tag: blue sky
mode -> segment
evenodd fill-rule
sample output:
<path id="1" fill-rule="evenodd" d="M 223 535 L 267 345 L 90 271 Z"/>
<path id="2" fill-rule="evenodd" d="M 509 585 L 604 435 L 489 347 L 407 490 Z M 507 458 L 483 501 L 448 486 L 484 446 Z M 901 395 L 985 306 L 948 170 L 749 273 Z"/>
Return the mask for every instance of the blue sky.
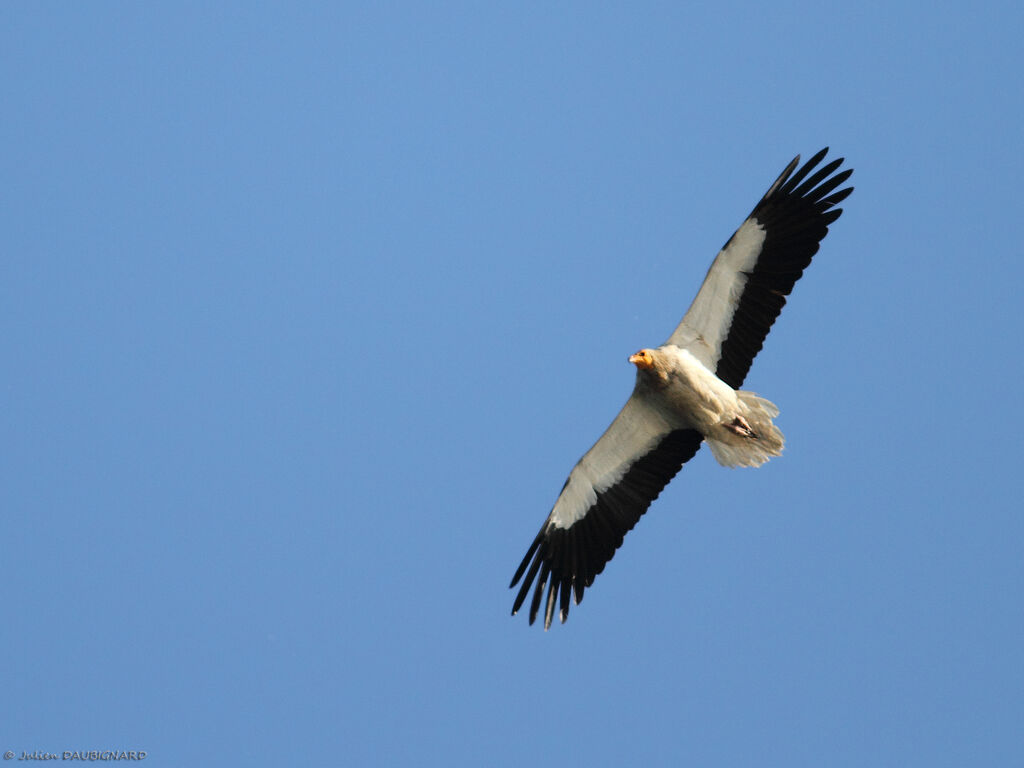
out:
<path id="1" fill-rule="evenodd" d="M 1019 4 L 525 4 L 9 3 L 0 11 L 0 386 L 0 528 L 2 581 L 0 751 L 147 750 L 147 765 L 1017 765 L 1024 755 L 1024 518 L 1021 513 L 1022 248 L 1017 225 L 1023 159 Z M 509 580 L 573 464 L 605 428 L 632 389 L 631 351 L 664 341 L 687 307 L 715 253 L 791 157 L 829 146 L 849 160 L 856 189 L 755 362 L 746 384 L 779 404 L 787 453 L 758 470 L 724 470 L 703 450 L 661 496 L 565 624 L 546 633 L 510 615 Z"/>

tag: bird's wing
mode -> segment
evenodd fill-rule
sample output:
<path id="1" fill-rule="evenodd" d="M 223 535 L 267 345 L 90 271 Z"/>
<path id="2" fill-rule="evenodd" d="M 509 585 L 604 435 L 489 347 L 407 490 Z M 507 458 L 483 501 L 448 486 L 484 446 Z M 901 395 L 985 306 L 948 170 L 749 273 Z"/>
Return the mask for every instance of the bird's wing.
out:
<path id="1" fill-rule="evenodd" d="M 545 628 L 549 627 L 557 602 L 561 621 L 565 621 L 573 592 L 577 604 L 582 600 L 584 590 L 604 568 L 631 529 L 670 480 L 699 449 L 703 436 L 694 429 L 674 429 L 650 404 L 642 392 L 636 390 L 607 430 L 572 470 L 550 514 L 513 577 L 511 588 L 526 574 L 513 606 L 513 616 L 520 608 L 536 580 L 529 616 L 530 624 L 536 619 L 547 584 L 547 593 L 544 617 Z"/>
<path id="2" fill-rule="evenodd" d="M 853 191 L 852 186 L 834 192 L 852 174 L 852 168 L 835 173 L 844 160 L 840 157 L 813 171 L 828 153 L 826 147 L 794 173 L 800 156 L 789 164 L 716 257 L 693 303 L 667 342 L 689 350 L 721 379 L 734 388 L 739 388 L 793 287 L 817 251 L 831 224 L 841 215 L 843 209 L 833 208 Z"/>

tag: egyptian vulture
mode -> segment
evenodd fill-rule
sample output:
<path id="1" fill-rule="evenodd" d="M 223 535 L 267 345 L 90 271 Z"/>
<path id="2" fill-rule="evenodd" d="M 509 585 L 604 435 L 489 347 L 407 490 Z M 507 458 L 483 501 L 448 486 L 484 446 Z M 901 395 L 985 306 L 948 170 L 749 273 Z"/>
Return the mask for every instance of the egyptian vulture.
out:
<path id="1" fill-rule="evenodd" d="M 512 608 L 513 615 L 521 608 L 533 587 L 528 620 L 533 624 L 543 604 L 545 629 L 550 627 L 556 604 L 562 623 L 568 617 L 571 595 L 577 604 L 654 499 L 705 441 L 718 463 L 728 467 L 757 467 L 783 451 L 783 436 L 772 420 L 779 413 L 775 405 L 751 392 L 739 390 L 757 353 L 792 289 L 842 210 L 836 207 L 854 188 L 837 189 L 851 176 L 852 168 L 836 173 L 843 161 L 842 157 L 817 168 L 828 152 L 826 147 L 797 170 L 799 155 L 787 166 L 715 258 L 691 306 L 668 340 L 659 347 L 642 349 L 628 358 L 638 368 L 633 393 L 606 431 L 573 468 L 551 512 L 516 571 L 510 589 L 523 579 Z"/>

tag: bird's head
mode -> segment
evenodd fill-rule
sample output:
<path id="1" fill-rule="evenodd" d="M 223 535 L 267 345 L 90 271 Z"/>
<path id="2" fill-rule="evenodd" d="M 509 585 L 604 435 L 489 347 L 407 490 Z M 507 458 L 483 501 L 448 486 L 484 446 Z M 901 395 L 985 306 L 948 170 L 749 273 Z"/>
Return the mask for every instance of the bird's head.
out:
<path id="1" fill-rule="evenodd" d="M 637 366 L 638 369 L 643 369 L 648 370 L 654 368 L 655 364 L 655 355 L 653 350 L 644 348 L 629 357 L 629 362 Z"/>
<path id="2" fill-rule="evenodd" d="M 654 349 L 644 348 L 629 357 L 629 362 L 636 366 L 641 379 L 648 383 L 663 386 L 669 381 L 670 361 L 660 349 Z"/>

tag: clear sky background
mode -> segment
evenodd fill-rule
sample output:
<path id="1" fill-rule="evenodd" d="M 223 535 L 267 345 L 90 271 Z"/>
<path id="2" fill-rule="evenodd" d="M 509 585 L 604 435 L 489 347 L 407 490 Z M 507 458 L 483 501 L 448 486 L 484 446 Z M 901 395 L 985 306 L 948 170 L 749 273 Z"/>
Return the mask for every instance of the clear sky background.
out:
<path id="1" fill-rule="evenodd" d="M 1021 190 L 1024 109 L 1020 3 L 529 3 L 121 3 L 5 3 L 0 13 L 0 687 L 0 751 L 146 749 L 152 765 L 534 765 L 915 766 L 1020 765 L 1024 757 L 1024 579 Z M 773 331 L 746 384 L 779 404 L 787 453 L 758 470 L 723 470 L 702 450 L 654 505 L 568 620 L 547 633 L 510 614 L 509 580 L 575 462 L 601 433 L 632 390 L 631 352 L 664 341 L 690 302 L 714 254 L 789 160 L 828 145 L 850 162 L 856 189 Z"/>

